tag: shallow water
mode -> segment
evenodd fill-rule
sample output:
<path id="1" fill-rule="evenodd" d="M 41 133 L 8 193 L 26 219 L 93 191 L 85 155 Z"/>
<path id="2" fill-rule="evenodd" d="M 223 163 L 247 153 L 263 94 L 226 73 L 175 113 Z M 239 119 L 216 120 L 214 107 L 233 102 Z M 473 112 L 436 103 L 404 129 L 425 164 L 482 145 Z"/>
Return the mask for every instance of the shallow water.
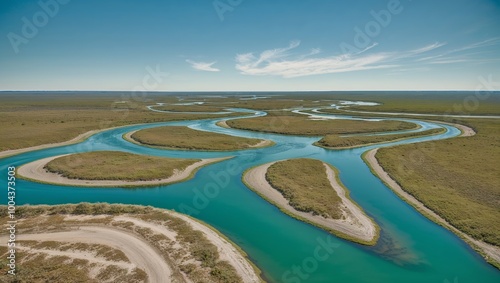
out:
<path id="1" fill-rule="evenodd" d="M 428 220 L 396 196 L 377 178 L 372 174 L 360 157 L 363 152 L 381 145 L 339 151 L 327 150 L 311 145 L 320 138 L 276 135 L 220 128 L 214 125 L 217 119 L 129 126 L 100 133 L 79 144 L 37 151 L 2 159 L 0 169 L 5 175 L 0 184 L 6 188 L 7 166 L 17 166 L 42 158 L 60 154 L 102 150 L 117 150 L 149 155 L 190 158 L 204 158 L 226 156 L 236 156 L 232 159 L 202 168 L 194 179 L 181 183 L 151 188 L 126 189 L 118 188 L 80 188 L 40 184 L 22 180 L 17 181 L 17 204 L 57 204 L 86 202 L 104 202 L 149 205 L 187 213 L 212 225 L 240 246 L 263 272 L 265 279 L 270 282 L 468 282 L 500 282 L 500 272 L 491 266 L 454 234 Z M 273 161 L 298 157 L 316 158 L 332 164 L 340 170 L 340 179 L 349 189 L 352 197 L 382 228 L 381 238 L 376 247 L 366 247 L 337 238 L 319 229 L 287 216 L 252 192 L 241 181 L 242 172 L 250 167 Z M 230 152 L 201 152 L 154 149 L 140 146 L 124 141 L 121 137 L 125 132 L 163 125 L 186 125 L 192 128 L 247 137 L 271 139 L 277 143 L 274 147 Z M 437 138 L 449 138 L 460 134 L 459 129 L 446 125 L 438 125 L 449 130 Z M 385 144 L 384 146 L 436 139 L 436 137 L 425 137 Z M 418 122 L 425 129 L 436 127 L 436 123 Z M 2 197 L 3 203 L 7 202 L 5 193 Z"/>

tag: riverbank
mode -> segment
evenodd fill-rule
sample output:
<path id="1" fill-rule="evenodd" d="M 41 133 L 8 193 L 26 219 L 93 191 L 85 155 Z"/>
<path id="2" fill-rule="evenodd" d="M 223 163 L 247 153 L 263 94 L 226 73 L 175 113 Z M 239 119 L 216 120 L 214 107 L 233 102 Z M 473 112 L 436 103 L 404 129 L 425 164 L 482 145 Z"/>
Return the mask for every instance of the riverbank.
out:
<path id="1" fill-rule="evenodd" d="M 425 216 L 434 222 L 446 228 L 456 234 L 482 255 L 489 263 L 500 269 L 500 248 L 496 246 L 474 239 L 470 236 L 456 228 L 447 221 L 416 198 L 407 192 L 394 180 L 388 174 L 380 165 L 375 156 L 379 148 L 376 148 L 364 153 L 362 157 L 373 173 L 379 178 L 395 193 L 403 200 L 412 206 Z M 474 132 L 466 129 L 469 127 L 463 128 L 463 136 L 470 135 Z"/>
<path id="2" fill-rule="evenodd" d="M 64 177 L 59 174 L 50 172 L 45 169 L 45 166 L 51 161 L 60 157 L 69 156 L 66 154 L 41 159 L 28 163 L 18 167 L 17 172 L 18 176 L 31 181 L 50 184 L 89 187 L 125 187 L 152 186 L 170 184 L 185 181 L 193 177 L 199 169 L 210 164 L 228 159 L 233 157 L 228 157 L 204 159 L 188 166 L 183 170 L 176 170 L 173 175 L 167 178 L 153 180 L 137 181 L 109 180 L 94 180 L 72 179 Z"/>
<path id="3" fill-rule="evenodd" d="M 374 245 L 378 239 L 379 235 L 379 227 L 363 212 L 361 208 L 354 203 L 349 197 L 348 190 L 339 182 L 338 175 L 330 165 L 323 163 L 325 168 L 328 180 L 335 191 L 341 200 L 341 207 L 343 214 L 343 218 L 339 219 L 326 218 L 321 216 L 299 211 L 290 205 L 288 200 L 266 180 L 266 173 L 269 167 L 277 162 L 270 162 L 247 170 L 243 175 L 243 182 L 251 189 L 269 202 L 276 206 L 285 213 L 295 218 L 321 228 L 339 237 L 355 242 L 366 245 Z"/>
<path id="4" fill-rule="evenodd" d="M 17 278 L 27 282 L 37 281 L 44 277 L 57 275 L 60 281 L 74 282 L 75 278 L 102 281 L 105 276 L 107 281 L 120 282 L 130 281 L 139 282 L 200 282 L 206 280 L 223 283 L 228 282 L 255 283 L 262 282 L 259 271 L 248 259 L 246 254 L 233 243 L 207 224 L 173 211 L 141 206 L 129 205 L 80 203 L 76 205 L 38 206 L 19 206 L 17 229 L 20 233 L 16 239 L 16 247 L 19 251 L 18 258 L 24 268 L 17 271 Z M 1 235 L 0 240 L 0 247 L 7 248 L 7 235 Z M 50 273 L 46 273 L 46 268 L 52 268 L 59 259 L 61 267 Z M 200 257 L 199 253 L 207 256 Z"/>
<path id="5" fill-rule="evenodd" d="M 387 135 L 383 135 L 359 136 L 355 136 L 343 137 L 336 135 L 328 135 L 324 137 L 320 140 L 312 144 L 323 148 L 335 150 L 349 149 L 367 146 L 377 144 L 400 141 L 412 138 L 417 138 L 430 136 L 442 134 L 446 132 L 446 128 L 439 128 L 437 129 L 432 129 L 420 132 L 405 133 L 399 134 Z"/>

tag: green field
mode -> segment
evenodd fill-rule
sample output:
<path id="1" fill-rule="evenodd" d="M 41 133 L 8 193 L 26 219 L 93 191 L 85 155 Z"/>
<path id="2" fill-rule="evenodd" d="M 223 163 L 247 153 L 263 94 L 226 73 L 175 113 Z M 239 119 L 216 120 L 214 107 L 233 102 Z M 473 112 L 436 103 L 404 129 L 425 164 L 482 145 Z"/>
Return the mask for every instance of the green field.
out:
<path id="1" fill-rule="evenodd" d="M 45 167 L 48 171 L 59 174 L 70 179 L 95 180 L 113 180 L 136 181 L 143 181 L 170 178 L 174 173 L 174 169 L 181 171 L 190 165 L 201 160 L 189 159 L 183 159 L 165 158 L 150 156 L 146 156 L 122 152 L 104 151 L 80 153 L 57 158 L 49 162 Z"/>
<path id="2" fill-rule="evenodd" d="M 173 149 L 204 150 L 212 150 L 217 151 L 246 149 L 254 147 L 264 140 L 239 137 L 232 136 L 221 134 L 195 130 L 181 126 L 165 126 L 141 130 L 136 132 L 131 135 L 132 139 L 142 144 Z"/>
<path id="3" fill-rule="evenodd" d="M 404 133 L 400 134 L 382 135 L 364 136 L 349 136 L 345 137 L 337 135 L 327 135 L 317 142 L 316 141 L 315 145 L 327 148 L 337 149 L 358 147 L 370 144 L 389 142 L 410 138 L 419 137 L 443 133 L 447 130 L 440 128 L 438 129 L 433 129 L 427 130 L 420 132 Z"/>
<path id="4" fill-rule="evenodd" d="M 325 167 L 322 161 L 318 160 L 301 158 L 302 159 L 293 159 L 277 162 L 270 166 L 266 174 L 266 180 L 288 200 L 290 205 L 299 211 L 310 212 L 314 215 L 320 215 L 326 218 L 339 219 L 342 217 L 342 211 L 339 206 L 342 202 L 340 198 L 332 187 L 327 177 Z"/>
<path id="5" fill-rule="evenodd" d="M 498 165 L 500 158 L 500 120 L 466 119 L 460 122 L 472 126 L 477 132 L 476 136 L 450 139 L 432 142 L 403 145 L 395 147 L 380 149 L 376 156 L 380 164 L 401 187 L 460 230 L 477 239 L 500 247 L 500 190 L 500 169 Z"/>
<path id="6" fill-rule="evenodd" d="M 273 133 L 293 135 L 320 136 L 331 134 L 345 134 L 366 133 L 405 130 L 416 128 L 416 125 L 412 123 L 396 121 L 390 121 L 370 122 L 351 120 L 312 120 L 305 116 L 285 115 L 271 115 L 262 117 L 243 119 L 228 120 L 227 124 L 232 128 L 255 131 Z"/>

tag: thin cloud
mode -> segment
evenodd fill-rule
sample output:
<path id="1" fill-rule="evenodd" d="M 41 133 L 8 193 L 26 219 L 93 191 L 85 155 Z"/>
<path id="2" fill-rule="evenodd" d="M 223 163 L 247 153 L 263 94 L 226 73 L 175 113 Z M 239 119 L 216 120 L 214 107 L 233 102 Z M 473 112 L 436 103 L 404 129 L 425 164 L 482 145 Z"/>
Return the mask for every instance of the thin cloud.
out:
<path id="1" fill-rule="evenodd" d="M 212 72 L 219 72 L 220 70 L 220 69 L 212 67 L 216 62 L 217 61 L 211 62 L 196 62 L 188 59 L 188 60 L 185 61 L 190 64 L 192 68 L 196 69 L 196 70 Z"/>
<path id="2" fill-rule="evenodd" d="M 375 43 L 360 52 L 353 54 L 347 54 L 324 57 L 317 57 L 311 58 L 313 52 L 293 57 L 290 51 L 296 48 L 300 45 L 300 41 L 295 41 L 290 43 L 287 47 L 268 50 L 263 51 L 257 56 L 252 53 L 237 54 L 235 58 L 236 64 L 236 68 L 241 74 L 260 76 L 268 75 L 281 76 L 285 78 L 290 78 L 314 75 L 349 72 L 358 71 L 399 67 L 402 59 L 416 56 L 443 46 L 445 43 L 436 43 L 416 49 L 404 52 L 383 52 L 368 54 L 366 52 L 379 44 Z"/>
<path id="3" fill-rule="evenodd" d="M 472 53 L 466 51 L 469 51 L 491 46 L 498 45 L 500 42 L 500 38 L 492 38 L 478 42 L 473 43 L 457 48 L 445 51 L 439 54 L 425 57 L 417 59 L 416 61 L 429 64 L 448 64 L 464 62 L 471 62 L 484 60 L 484 58 L 479 59 L 475 59 L 473 55 L 481 54 L 481 51 Z"/>

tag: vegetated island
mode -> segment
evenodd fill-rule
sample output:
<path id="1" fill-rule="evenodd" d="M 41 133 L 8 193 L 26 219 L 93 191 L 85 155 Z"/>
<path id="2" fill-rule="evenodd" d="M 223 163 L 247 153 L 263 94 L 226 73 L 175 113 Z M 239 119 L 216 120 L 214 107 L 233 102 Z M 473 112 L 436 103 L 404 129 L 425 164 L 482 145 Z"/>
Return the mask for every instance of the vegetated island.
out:
<path id="1" fill-rule="evenodd" d="M 498 204 L 500 198 L 498 173 L 500 169 L 490 166 L 498 161 L 499 151 L 497 131 L 500 120 L 479 120 L 457 121 L 461 123 L 472 125 L 477 132 L 466 126 L 461 126 L 462 134 L 465 138 L 456 138 L 423 143 L 409 144 L 369 151 L 363 155 L 363 159 L 371 168 L 372 172 L 380 178 L 390 188 L 404 200 L 430 219 L 453 232 L 463 239 L 481 254 L 491 264 L 500 269 L 500 212 Z M 408 158 L 409 154 L 418 154 L 420 160 L 416 161 Z"/>
<path id="2" fill-rule="evenodd" d="M 370 133 L 417 129 L 419 126 L 413 123 L 401 121 L 386 120 L 378 121 L 366 121 L 339 119 L 313 119 L 308 116 L 296 114 L 296 115 L 278 113 L 271 115 L 261 117 L 226 120 L 225 125 L 232 128 L 253 131 L 291 135 L 312 136 L 322 136 L 330 134 L 347 134 Z"/>
<path id="3" fill-rule="evenodd" d="M 232 157 L 204 159 L 182 159 L 148 156 L 115 151 L 98 151 L 92 152 L 54 156 L 34 161 L 21 166 L 17 170 L 18 176 L 32 181 L 52 184 L 76 186 L 96 186 L 100 187 L 133 186 L 151 186 L 181 182 L 193 177 L 197 170 L 206 165 L 227 159 Z"/>
<path id="4" fill-rule="evenodd" d="M 379 226 L 363 212 L 361 208 L 350 199 L 348 190 L 343 186 L 338 178 L 338 172 L 331 166 L 319 160 L 300 158 L 268 163 L 248 170 L 243 174 L 243 182 L 251 189 L 285 213 L 300 220 L 321 228 L 339 237 L 365 245 L 375 245 L 379 236 Z"/>
<path id="5" fill-rule="evenodd" d="M 16 226 L 16 260 L 19 264 L 14 277 L 7 273 L 8 235 L 3 233 L 0 237 L 1 272 L 0 282 L 52 282 L 56 283 L 79 282 L 232 282 L 254 283 L 261 282 L 260 272 L 248 259 L 246 254 L 232 242 L 209 225 L 185 215 L 173 211 L 141 206 L 79 203 L 75 204 L 51 206 L 19 206 L 16 211 L 18 222 Z M 5 226 L 8 219 L 5 205 L 2 209 L 2 225 Z"/>
<path id="6" fill-rule="evenodd" d="M 163 126 L 135 131 L 125 134 L 124 138 L 129 141 L 142 145 L 171 149 L 188 150 L 223 151 L 240 150 L 245 149 L 260 148 L 274 145 L 274 141 L 239 137 L 216 133 L 194 130 L 184 126 Z"/>
<path id="7" fill-rule="evenodd" d="M 411 138 L 428 136 L 441 134 L 447 131 L 445 128 L 439 128 L 416 132 L 385 135 L 355 136 L 351 136 L 343 137 L 339 135 L 327 135 L 320 140 L 314 143 L 314 145 L 326 148 L 333 149 L 343 149 L 360 147 L 368 145 L 388 142 L 392 142 Z"/>

